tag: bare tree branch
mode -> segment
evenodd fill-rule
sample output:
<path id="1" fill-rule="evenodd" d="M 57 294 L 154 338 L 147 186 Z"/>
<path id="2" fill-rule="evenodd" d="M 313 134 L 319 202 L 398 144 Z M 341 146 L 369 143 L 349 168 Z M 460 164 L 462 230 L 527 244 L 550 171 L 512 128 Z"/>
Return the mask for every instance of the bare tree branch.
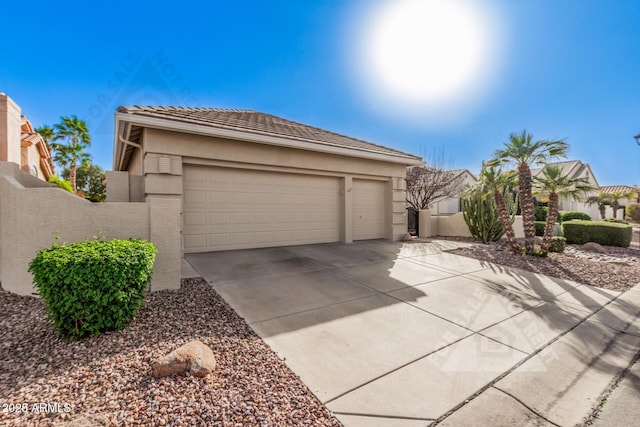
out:
<path id="1" fill-rule="evenodd" d="M 459 171 L 448 170 L 443 166 L 442 155 L 436 153 L 426 160 L 425 165 L 412 167 L 407 169 L 406 181 L 407 185 L 407 201 L 413 208 L 421 210 L 428 209 L 436 203 L 451 197 L 457 196 L 462 189 L 463 183 L 463 173 Z"/>

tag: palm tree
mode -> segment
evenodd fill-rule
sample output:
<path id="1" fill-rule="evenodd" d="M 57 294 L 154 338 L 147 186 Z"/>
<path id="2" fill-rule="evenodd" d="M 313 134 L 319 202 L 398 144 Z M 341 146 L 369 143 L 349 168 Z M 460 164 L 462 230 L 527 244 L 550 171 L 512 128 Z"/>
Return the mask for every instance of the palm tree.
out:
<path id="1" fill-rule="evenodd" d="M 587 205 L 592 205 L 597 204 L 602 221 L 606 216 L 606 205 L 610 205 L 611 201 L 610 193 L 607 193 L 600 191 L 598 195 L 588 197 L 586 201 Z"/>
<path id="2" fill-rule="evenodd" d="M 587 177 L 573 178 L 563 172 L 562 168 L 556 165 L 547 165 L 542 171 L 542 176 L 535 178 L 536 194 L 548 196 L 548 207 L 546 223 L 541 247 L 541 251 L 545 254 L 548 252 L 553 234 L 556 220 L 558 216 L 559 202 L 559 198 L 576 198 L 587 195 L 596 189 L 590 185 Z"/>
<path id="3" fill-rule="evenodd" d="M 562 140 L 543 140 L 532 142 L 533 136 L 524 130 L 519 134 L 512 133 L 509 138 L 509 142 L 504 144 L 504 149 L 496 151 L 494 158 L 489 163 L 490 167 L 500 164 L 512 164 L 517 166 L 518 174 L 519 196 L 522 215 L 525 239 L 525 254 L 534 255 L 535 226 L 534 205 L 532 190 L 532 176 L 530 167 L 546 163 L 556 157 L 565 157 L 569 146 Z"/>
<path id="4" fill-rule="evenodd" d="M 512 172 L 503 173 L 499 168 L 483 166 L 480 176 L 481 192 L 485 194 L 491 194 L 494 198 L 500 219 L 504 229 L 507 240 L 513 252 L 517 254 L 521 254 L 521 248 L 516 238 L 512 223 L 512 216 L 508 208 L 504 199 L 505 191 L 516 185 L 515 174 Z"/>
<path id="5" fill-rule="evenodd" d="M 619 191 L 608 193 L 610 198 L 610 204 L 612 208 L 613 212 L 613 218 L 617 218 L 617 211 L 620 206 L 619 199 L 627 199 L 635 196 L 632 191 L 623 190 L 619 190 Z"/>
<path id="6" fill-rule="evenodd" d="M 41 135 L 41 136 L 45 142 L 45 143 L 49 143 L 52 139 L 53 138 L 55 133 L 54 129 L 50 126 L 46 125 L 43 125 L 38 128 L 35 129 L 36 132 Z"/>
<path id="7" fill-rule="evenodd" d="M 75 145 L 53 144 L 56 146 L 53 158 L 56 163 L 63 168 L 62 176 L 66 175 L 65 171 L 68 171 L 69 181 L 72 185 L 73 192 L 77 191 L 76 179 L 78 167 L 86 167 L 90 162 L 91 158 L 90 154 L 85 151 L 83 147 L 79 145 Z M 71 176 L 73 170 L 75 180 L 71 181 Z"/>
<path id="8" fill-rule="evenodd" d="M 68 144 L 51 144 L 55 151 L 54 160 L 64 168 L 69 168 L 69 177 L 74 193 L 76 190 L 76 173 L 78 161 L 82 162 L 87 161 L 90 157 L 84 150 L 91 142 L 91 138 L 86 123 L 78 118 L 74 116 L 61 117 L 61 122 L 54 126 L 54 134 L 51 141 L 68 139 Z"/>

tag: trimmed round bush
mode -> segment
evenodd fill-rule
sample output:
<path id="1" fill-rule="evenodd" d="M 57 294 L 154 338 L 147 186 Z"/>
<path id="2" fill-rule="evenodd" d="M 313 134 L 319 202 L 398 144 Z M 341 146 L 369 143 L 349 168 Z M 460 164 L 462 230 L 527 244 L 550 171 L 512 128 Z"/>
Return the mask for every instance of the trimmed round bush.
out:
<path id="1" fill-rule="evenodd" d="M 587 214 L 583 212 L 579 211 L 566 211 L 564 212 L 559 212 L 558 217 L 558 222 L 564 222 L 574 220 L 582 220 L 589 221 L 593 219 Z"/>
<path id="2" fill-rule="evenodd" d="M 627 205 L 625 211 L 625 216 L 631 220 L 635 222 L 639 222 L 640 224 L 640 204 L 636 203 L 632 203 L 632 204 Z"/>
<path id="3" fill-rule="evenodd" d="M 590 221 L 575 220 L 562 223 L 564 237 L 567 239 L 567 243 L 574 244 L 583 244 L 589 242 L 593 242 L 608 246 L 628 247 L 631 241 L 632 235 L 632 227 L 629 225 L 599 221 Z"/>
<path id="4" fill-rule="evenodd" d="M 144 240 L 132 239 L 126 240 L 114 239 L 109 241 L 92 240 L 68 245 L 54 245 L 50 248 L 41 250 L 30 263 L 29 270 L 33 275 L 33 280 L 39 294 L 44 300 L 51 319 L 62 336 L 75 340 L 85 337 L 97 335 L 105 331 L 122 329 L 130 323 L 143 300 L 150 280 L 157 250 L 153 244 Z"/>
<path id="5" fill-rule="evenodd" d="M 544 234 L 545 229 L 546 225 L 546 221 L 536 221 L 534 222 L 535 230 L 535 235 L 538 236 L 543 236 Z"/>
<path id="6" fill-rule="evenodd" d="M 555 236 L 551 238 L 551 244 L 550 242 L 549 252 L 560 253 L 561 253 L 565 250 L 566 246 L 567 239 L 565 237 Z"/>

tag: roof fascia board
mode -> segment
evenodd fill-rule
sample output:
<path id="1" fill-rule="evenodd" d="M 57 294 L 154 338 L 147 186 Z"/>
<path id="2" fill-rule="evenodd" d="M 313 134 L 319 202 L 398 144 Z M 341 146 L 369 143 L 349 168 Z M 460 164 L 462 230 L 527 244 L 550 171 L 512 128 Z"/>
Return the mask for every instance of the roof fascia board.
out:
<path id="1" fill-rule="evenodd" d="M 585 165 L 589 173 L 593 179 L 596 187 L 599 188 L 600 188 L 600 186 L 597 179 L 590 166 L 588 163 L 585 163 Z"/>
<path id="2" fill-rule="evenodd" d="M 163 118 L 151 117 L 127 113 L 116 113 L 117 126 L 124 121 L 134 125 L 145 126 L 165 130 L 174 131 L 246 141 L 262 144 L 309 150 L 309 144 L 313 144 L 314 151 L 347 156 L 397 163 L 405 165 L 421 165 L 423 160 L 374 152 L 364 149 L 353 149 L 318 143 L 299 141 L 292 139 L 235 130 L 225 129 L 191 123 L 187 123 Z M 116 135 L 120 127 L 116 126 Z"/>

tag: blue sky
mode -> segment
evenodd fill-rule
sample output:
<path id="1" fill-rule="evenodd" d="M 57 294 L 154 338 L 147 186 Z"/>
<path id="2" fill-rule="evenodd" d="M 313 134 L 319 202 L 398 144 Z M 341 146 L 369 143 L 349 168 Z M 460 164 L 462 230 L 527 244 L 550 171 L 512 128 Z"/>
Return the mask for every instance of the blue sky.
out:
<path id="1" fill-rule="evenodd" d="M 565 138 L 570 145 L 570 158 L 589 163 L 601 185 L 640 184 L 640 148 L 632 138 L 640 132 L 640 3 L 636 0 L 478 0 L 471 3 L 481 25 L 492 34 L 483 39 L 489 54 L 483 55 L 480 67 L 487 70 L 454 99 L 433 99 L 415 105 L 395 96 L 391 87 L 385 89 L 366 73 L 371 70 L 361 54 L 367 38 L 376 33 L 371 17 L 392 3 L 407 0 L 315 0 L 247 0 L 240 2 L 189 1 L 165 3 L 155 1 L 71 2 L 31 2 L 28 9 L 12 1 L 0 6 L 2 18 L 0 68 L 0 90 L 13 98 L 36 126 L 56 123 L 62 115 L 75 114 L 88 122 L 94 142 L 90 150 L 96 163 L 108 170 L 112 168 L 113 114 L 118 105 L 171 105 L 253 109 L 421 155 L 442 151 L 455 165 L 478 173 L 482 159 L 488 159 L 508 138 L 508 134 L 526 129 L 539 139 Z M 433 40 L 416 45 L 415 55 L 430 59 L 421 46 L 433 46 Z M 454 46 L 447 37 L 437 38 L 440 46 Z"/>

